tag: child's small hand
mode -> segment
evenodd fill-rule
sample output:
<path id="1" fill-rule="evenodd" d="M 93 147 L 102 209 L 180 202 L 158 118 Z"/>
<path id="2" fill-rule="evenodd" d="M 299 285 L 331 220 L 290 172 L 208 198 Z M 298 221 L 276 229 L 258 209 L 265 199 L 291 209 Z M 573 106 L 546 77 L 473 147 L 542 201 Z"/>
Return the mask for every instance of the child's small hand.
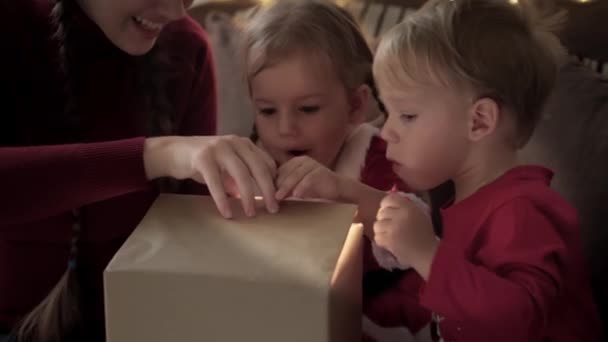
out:
<path id="1" fill-rule="evenodd" d="M 279 167 L 276 183 L 277 191 L 275 197 L 278 201 L 290 196 L 301 198 L 313 198 L 331 200 L 337 200 L 341 197 L 340 180 L 339 176 L 329 169 L 315 160 L 307 156 L 299 156 L 291 159 Z"/>
<path id="2" fill-rule="evenodd" d="M 398 194 L 390 194 L 383 199 L 380 205 L 374 226 L 374 240 L 378 246 L 385 248 L 393 254 L 401 265 L 410 265 L 416 269 L 421 276 L 427 279 L 436 249 L 439 243 L 435 236 L 430 218 L 418 205 Z"/>

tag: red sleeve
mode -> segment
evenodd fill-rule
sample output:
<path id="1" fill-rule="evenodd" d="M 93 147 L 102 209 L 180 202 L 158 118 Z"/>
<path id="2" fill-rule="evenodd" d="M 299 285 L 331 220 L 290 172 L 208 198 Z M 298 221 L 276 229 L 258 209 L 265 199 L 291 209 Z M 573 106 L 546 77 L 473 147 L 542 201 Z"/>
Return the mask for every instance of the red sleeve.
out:
<path id="1" fill-rule="evenodd" d="M 386 157 L 386 142 L 377 136 L 374 136 L 371 141 L 366 158 L 365 164 L 361 174 L 361 182 L 376 189 L 384 191 L 389 191 L 396 184 L 399 191 L 410 192 L 409 188 L 393 171 L 391 162 Z"/>
<path id="2" fill-rule="evenodd" d="M 365 342 L 378 342 L 372 338 L 364 333 L 362 333 L 362 340 L 360 341 Z"/>
<path id="3" fill-rule="evenodd" d="M 0 227 L 28 222 L 40 219 L 81 206 L 100 201 L 144 188 L 148 184 L 143 164 L 143 150 L 144 138 L 134 138 L 132 139 L 98 143 L 29 147 L 0 147 L 0 179 L 3 195 L 0 199 Z"/>
<path id="4" fill-rule="evenodd" d="M 379 265 L 373 253 L 372 246 L 370 239 L 366 236 L 364 236 L 363 251 L 363 273 L 365 273 L 377 270 L 383 270 Z"/>
<path id="5" fill-rule="evenodd" d="M 431 320 L 431 313 L 419 304 L 419 294 L 424 280 L 413 270 L 408 270 L 399 280 L 395 286 L 371 298 L 364 300 L 363 310 L 364 314 L 378 325 L 386 327 L 407 327 L 411 332 L 415 334 L 429 324 Z"/>
<path id="6" fill-rule="evenodd" d="M 559 292 L 562 281 L 560 263 L 564 261 L 565 247 L 551 221 L 527 200 L 518 198 L 499 208 L 478 235 L 479 246 L 471 259 L 467 258 L 462 250 L 453 247 L 448 239 L 441 242 L 432 264 L 430 276 L 421 297 L 421 304 L 463 328 L 459 333 L 463 340 L 512 341 L 536 341 L 541 339 L 541 332 L 547 320 L 549 311 Z"/>

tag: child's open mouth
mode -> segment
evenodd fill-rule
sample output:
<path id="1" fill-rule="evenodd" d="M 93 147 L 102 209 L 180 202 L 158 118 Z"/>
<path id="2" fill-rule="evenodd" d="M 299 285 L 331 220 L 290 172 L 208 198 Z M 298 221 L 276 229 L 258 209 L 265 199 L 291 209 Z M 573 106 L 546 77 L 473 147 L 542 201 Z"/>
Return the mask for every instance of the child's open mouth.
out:
<path id="1" fill-rule="evenodd" d="M 299 156 L 306 155 L 308 151 L 309 150 L 291 150 L 287 151 L 289 155 L 296 157 Z"/>

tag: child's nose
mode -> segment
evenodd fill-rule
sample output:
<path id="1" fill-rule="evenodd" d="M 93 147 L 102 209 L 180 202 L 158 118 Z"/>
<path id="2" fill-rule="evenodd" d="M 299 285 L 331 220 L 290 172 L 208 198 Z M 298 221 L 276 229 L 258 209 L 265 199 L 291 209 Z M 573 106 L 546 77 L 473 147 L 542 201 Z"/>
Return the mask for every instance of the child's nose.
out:
<path id="1" fill-rule="evenodd" d="M 398 135 L 392 130 L 388 124 L 388 120 L 383 126 L 381 132 L 381 138 L 387 142 L 390 143 L 398 143 Z"/>
<path id="2" fill-rule="evenodd" d="M 297 123 L 295 119 L 290 115 L 280 115 L 279 118 L 278 130 L 281 135 L 294 135 L 297 129 Z"/>

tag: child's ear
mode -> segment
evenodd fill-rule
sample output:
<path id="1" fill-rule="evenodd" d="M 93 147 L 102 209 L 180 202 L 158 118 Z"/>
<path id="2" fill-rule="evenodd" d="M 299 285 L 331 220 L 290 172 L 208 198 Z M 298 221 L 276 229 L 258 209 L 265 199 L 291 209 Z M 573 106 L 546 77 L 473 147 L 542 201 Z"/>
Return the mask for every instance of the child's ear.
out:
<path id="1" fill-rule="evenodd" d="M 351 123 L 356 124 L 360 124 L 366 121 L 369 109 L 370 99 L 372 93 L 370 87 L 364 84 L 355 89 L 351 94 L 350 101 L 350 107 L 351 109 L 350 113 Z"/>
<path id="2" fill-rule="evenodd" d="M 498 125 L 500 113 L 500 108 L 498 104 L 495 100 L 485 97 L 477 100 L 473 105 L 470 113 L 471 115 L 469 125 L 469 138 L 473 141 L 478 141 L 491 134 L 496 131 Z"/>

